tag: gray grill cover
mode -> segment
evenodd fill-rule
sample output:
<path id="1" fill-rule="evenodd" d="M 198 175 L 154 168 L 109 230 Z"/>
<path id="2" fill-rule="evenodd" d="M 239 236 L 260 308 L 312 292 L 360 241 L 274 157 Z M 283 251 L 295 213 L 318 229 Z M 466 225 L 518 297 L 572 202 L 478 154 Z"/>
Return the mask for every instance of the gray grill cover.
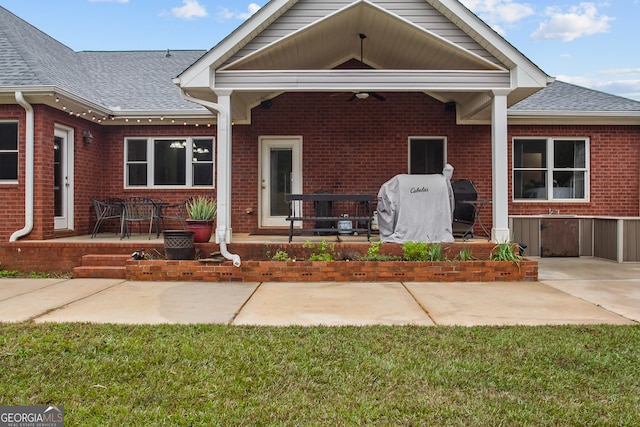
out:
<path id="1" fill-rule="evenodd" d="M 383 184 L 379 191 L 377 208 L 380 237 L 382 242 L 404 243 L 409 241 L 433 243 L 438 242 L 453 242 L 454 238 L 452 233 L 453 211 L 455 201 L 450 181 L 453 171 L 451 166 L 447 165 L 442 174 L 420 175 L 398 175 Z"/>

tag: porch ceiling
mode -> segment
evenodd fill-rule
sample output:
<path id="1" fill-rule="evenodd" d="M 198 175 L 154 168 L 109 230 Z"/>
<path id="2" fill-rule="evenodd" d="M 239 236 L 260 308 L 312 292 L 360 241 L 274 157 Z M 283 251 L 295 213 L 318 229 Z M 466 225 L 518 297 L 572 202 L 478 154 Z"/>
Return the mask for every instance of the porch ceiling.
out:
<path id="1" fill-rule="evenodd" d="M 284 91 L 299 90 L 328 91 L 422 91 L 444 102 L 460 102 L 485 91 L 488 86 L 506 88 L 510 83 L 508 69 L 475 54 L 439 36 L 367 2 L 357 2 L 304 28 L 232 62 L 227 63 L 215 71 L 215 87 L 233 89 L 232 103 L 234 120 L 239 123 L 250 121 L 250 110 L 265 100 L 276 96 Z M 364 69 L 358 71 L 335 69 L 352 60 L 362 61 Z M 437 95 L 434 89 L 447 90 L 446 94 Z"/>

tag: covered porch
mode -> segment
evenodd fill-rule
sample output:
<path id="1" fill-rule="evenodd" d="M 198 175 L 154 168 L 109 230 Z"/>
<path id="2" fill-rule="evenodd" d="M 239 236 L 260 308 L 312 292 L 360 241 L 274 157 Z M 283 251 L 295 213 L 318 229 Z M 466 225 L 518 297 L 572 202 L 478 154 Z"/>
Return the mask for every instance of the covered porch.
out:
<path id="1" fill-rule="evenodd" d="M 466 144 L 484 143 L 477 126 L 490 127 L 485 149 L 491 162 L 483 165 L 492 172 L 490 182 L 485 182 L 485 198 L 491 200 L 490 238 L 494 242 L 507 242 L 512 238 L 508 220 L 509 180 L 507 108 L 546 86 L 552 79 L 457 2 L 413 2 L 416 9 L 411 14 L 399 7 L 362 1 L 322 4 L 318 2 L 272 1 L 227 38 L 174 80 L 181 90 L 184 98 L 209 109 L 217 118 L 217 180 L 218 220 L 215 241 L 229 243 L 237 241 L 232 235 L 232 223 L 244 220 L 238 200 L 238 177 L 233 174 L 237 144 L 257 143 L 263 148 L 273 134 L 282 139 L 294 139 L 301 152 L 314 153 L 316 142 L 301 130 L 309 121 L 330 128 L 348 113 L 357 131 L 343 130 L 344 150 L 352 143 L 367 147 L 367 130 L 359 123 L 370 122 L 369 127 L 396 126 L 402 122 L 450 120 L 431 113 L 439 107 L 455 116 L 453 126 L 444 130 L 404 130 L 410 137 L 413 132 L 446 132 L 455 132 L 458 143 L 444 150 L 444 161 L 462 155 L 465 132 L 475 133 Z M 308 193 L 320 189 L 310 171 L 318 160 L 317 156 L 296 155 L 293 147 L 294 158 L 291 172 L 292 193 Z M 258 226 L 262 229 L 285 227 L 286 223 L 278 224 L 277 215 L 268 215 L 271 184 L 263 162 L 258 161 Z M 393 116 L 393 108 L 406 108 L 408 98 L 429 106 L 415 118 Z M 395 141 L 386 141 L 387 152 L 406 150 L 407 138 L 403 141 L 395 135 Z M 345 173 L 334 164 L 330 173 Z M 407 165 L 402 165 L 395 173 L 406 173 Z M 460 168 L 461 176 L 467 178 L 470 171 Z M 261 122 L 266 110 L 271 110 L 270 117 Z M 317 120 L 323 115 L 330 117 L 324 122 Z M 364 102 L 379 104 L 365 107 Z M 354 111 L 359 102 L 363 109 Z M 353 108 L 346 112 L 346 102 Z M 340 181 L 336 186 L 349 186 Z"/>

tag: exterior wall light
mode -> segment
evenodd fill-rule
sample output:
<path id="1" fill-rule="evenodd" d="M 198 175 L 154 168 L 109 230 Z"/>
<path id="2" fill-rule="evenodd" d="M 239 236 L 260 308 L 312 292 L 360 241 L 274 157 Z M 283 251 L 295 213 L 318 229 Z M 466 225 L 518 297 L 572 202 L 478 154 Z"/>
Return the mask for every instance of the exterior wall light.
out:
<path id="1" fill-rule="evenodd" d="M 90 131 L 85 130 L 84 132 L 83 130 L 83 139 L 84 143 L 89 144 L 91 144 L 93 140 L 93 136 Z"/>

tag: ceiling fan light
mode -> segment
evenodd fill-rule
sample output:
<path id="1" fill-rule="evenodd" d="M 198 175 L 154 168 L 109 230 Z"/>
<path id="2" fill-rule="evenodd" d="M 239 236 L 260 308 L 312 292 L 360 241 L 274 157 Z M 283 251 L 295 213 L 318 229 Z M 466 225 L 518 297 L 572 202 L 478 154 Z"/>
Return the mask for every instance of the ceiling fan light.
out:
<path id="1" fill-rule="evenodd" d="M 369 97 L 369 93 L 365 92 L 360 92 L 355 94 L 355 96 L 359 99 L 367 99 Z"/>

